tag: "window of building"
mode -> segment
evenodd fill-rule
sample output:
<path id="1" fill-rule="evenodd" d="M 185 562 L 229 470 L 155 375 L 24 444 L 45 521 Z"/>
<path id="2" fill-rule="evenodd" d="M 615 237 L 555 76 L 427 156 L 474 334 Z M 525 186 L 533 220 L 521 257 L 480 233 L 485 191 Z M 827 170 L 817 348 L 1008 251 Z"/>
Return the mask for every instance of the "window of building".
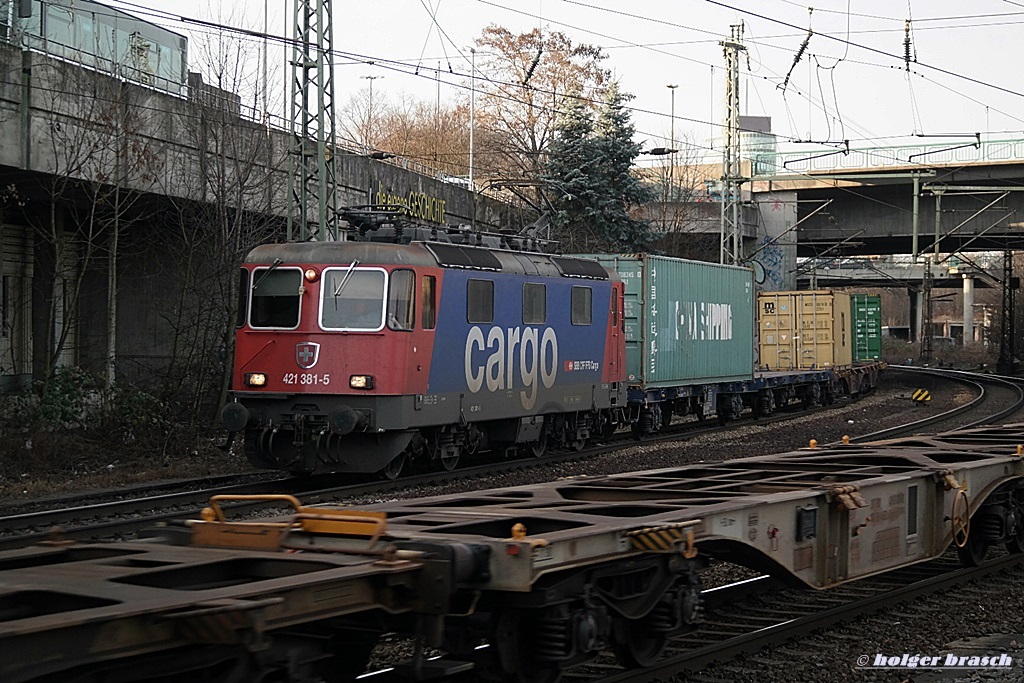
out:
<path id="1" fill-rule="evenodd" d="M 401 269 L 393 271 L 390 276 L 387 323 L 390 329 L 399 330 L 412 330 L 414 326 L 415 275 L 412 270 Z"/>
<path id="2" fill-rule="evenodd" d="M 575 286 L 572 288 L 571 303 L 571 323 L 574 325 L 590 325 L 592 321 L 592 287 Z"/>
<path id="3" fill-rule="evenodd" d="M 493 323 L 494 301 L 494 281 L 472 279 L 468 281 L 467 304 L 467 320 L 471 323 Z"/>
<path id="4" fill-rule="evenodd" d="M 530 283 L 525 283 L 523 290 L 523 303 L 522 316 L 524 324 L 542 324 L 546 322 L 546 286 L 542 284 Z"/>

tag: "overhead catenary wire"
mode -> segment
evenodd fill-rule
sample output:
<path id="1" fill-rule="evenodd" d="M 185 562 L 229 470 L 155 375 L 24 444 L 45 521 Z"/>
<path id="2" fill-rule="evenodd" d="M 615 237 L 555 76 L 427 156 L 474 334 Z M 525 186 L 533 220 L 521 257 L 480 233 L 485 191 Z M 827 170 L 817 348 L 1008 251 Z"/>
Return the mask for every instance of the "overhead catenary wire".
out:
<path id="1" fill-rule="evenodd" d="M 347 57 L 354 63 L 373 63 L 386 68 L 406 73 L 403 69 L 410 67 L 407 63 L 394 60 L 387 60 L 377 57 L 335 51 L 335 56 Z M 245 35 L 263 37 L 265 33 L 246 29 L 240 29 L 202 20 L 195 20 L 184 17 L 178 17 L 187 23 L 195 22 L 205 27 L 223 28 L 224 30 L 235 31 Z M 716 125 L 711 121 L 705 121 L 695 118 L 677 115 L 677 119 L 689 121 L 703 125 Z M 662 112 L 654 112 L 634 107 L 626 107 L 629 111 L 664 116 Z M 294 41 L 276 36 L 268 36 L 269 39 L 289 43 Z M 455 88 L 464 87 L 459 83 L 447 82 Z M 699 148 L 711 150 L 712 148 L 699 145 L 691 145 Z M 792 135 L 789 139 L 794 140 L 799 139 Z M 595 99 L 590 99 L 590 103 L 596 103 Z M 505 96 L 507 99 L 518 100 Z M 427 76 L 433 80 L 434 76 Z M 461 76 L 453 71 L 454 75 Z M 784 140 L 787 136 L 781 136 Z"/>
<path id="2" fill-rule="evenodd" d="M 791 66 L 783 81 L 778 87 L 784 92 L 788 86 L 792 73 L 801 60 L 808 46 L 813 35 L 813 31 L 809 24 L 807 31 L 807 35 L 794 56 Z M 813 14 L 813 7 L 808 11 Z"/>
<path id="3" fill-rule="evenodd" d="M 657 19 L 653 19 L 649 17 L 646 17 L 635 15 L 632 16 L 638 16 L 638 18 L 643 18 L 649 20 L 654 20 L 654 22 L 661 24 L 665 24 L 671 26 L 682 26 L 680 25 L 675 25 L 671 23 L 665 22 L 662 20 Z M 845 49 L 848 50 L 851 44 L 856 44 L 851 41 L 847 40 L 843 41 Z M 992 16 L 996 14 L 973 14 L 971 15 L 963 15 L 966 16 L 974 17 L 985 16 Z M 583 6 L 592 6 L 582 2 L 574 2 L 571 0 L 565 0 L 573 4 L 577 4 Z M 485 2 L 483 3 L 499 7 L 503 6 L 496 3 L 490 2 Z M 714 35 L 714 32 L 709 32 L 698 29 L 693 29 L 699 32 L 704 32 L 709 34 Z M 957 18 L 955 17 L 933 17 L 934 20 L 937 20 L 945 18 Z M 685 56 L 681 55 L 670 55 L 681 58 L 686 58 Z M 842 40 L 829 36 L 825 36 L 830 39 L 837 40 Z M 766 46 L 773 47 L 778 49 L 778 46 L 770 44 Z M 1015 13 L 1004 13 L 1008 15 L 1020 14 L 1020 12 Z M 791 26 L 784 23 L 784 22 L 777 22 L 785 26 Z M 506 7 L 504 8 L 512 11 L 516 11 L 512 8 Z M 645 47 L 644 45 L 638 44 L 634 44 L 638 47 Z M 605 8 L 597 8 L 602 10 L 609 11 Z M 134 3 L 127 2 L 125 4 L 131 5 Z M 881 53 L 886 54 L 884 51 L 878 51 Z M 891 18 L 889 17 L 879 17 L 882 18 Z M 876 136 L 867 136 L 870 137 L 878 137 Z M 814 105 L 810 101 L 809 104 Z M 928 18 L 923 20 L 929 20 Z M 688 27 L 682 27 L 685 28 L 690 28 Z M 991 86 L 994 87 L 999 87 L 997 86 Z M 717 4 L 722 4 L 721 2 Z M 769 78 L 765 80 L 770 80 Z M 664 116 L 663 114 L 659 116 Z M 230 29 L 230 27 L 227 28 Z"/>

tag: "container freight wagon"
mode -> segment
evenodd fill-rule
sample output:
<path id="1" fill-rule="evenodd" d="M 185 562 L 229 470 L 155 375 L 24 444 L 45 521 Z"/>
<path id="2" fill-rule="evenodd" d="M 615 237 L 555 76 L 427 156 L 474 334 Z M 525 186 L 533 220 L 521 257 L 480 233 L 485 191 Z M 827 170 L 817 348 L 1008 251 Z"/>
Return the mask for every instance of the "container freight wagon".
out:
<path id="1" fill-rule="evenodd" d="M 851 306 L 853 345 L 853 359 L 855 363 L 880 361 L 882 348 L 882 332 L 881 297 L 876 295 L 860 294 L 851 294 Z"/>
<path id="2" fill-rule="evenodd" d="M 624 284 L 624 316 L 626 343 L 626 363 L 629 399 L 634 409 L 642 412 L 637 428 L 642 435 L 656 429 L 659 424 L 667 424 L 673 415 L 697 414 L 700 418 L 717 413 L 716 396 L 722 384 L 750 382 L 753 378 L 754 289 L 751 269 L 647 254 L 587 255 L 618 273 Z"/>
<path id="3" fill-rule="evenodd" d="M 826 369 L 845 368 L 852 366 L 851 302 L 848 293 L 815 290 L 811 291 L 763 292 L 758 294 L 757 309 L 760 366 L 770 370 Z"/>

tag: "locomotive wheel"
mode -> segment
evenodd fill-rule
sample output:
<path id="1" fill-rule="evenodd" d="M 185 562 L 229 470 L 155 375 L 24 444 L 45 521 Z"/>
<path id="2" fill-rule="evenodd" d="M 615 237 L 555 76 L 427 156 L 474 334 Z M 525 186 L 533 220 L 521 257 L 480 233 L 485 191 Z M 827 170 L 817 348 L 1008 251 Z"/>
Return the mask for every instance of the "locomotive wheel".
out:
<path id="1" fill-rule="evenodd" d="M 453 446 L 449 449 L 446 449 L 445 454 L 443 454 L 438 458 L 442 469 L 446 471 L 451 471 L 455 469 L 460 459 L 460 450 L 458 446 Z"/>
<path id="2" fill-rule="evenodd" d="M 612 624 L 612 649 L 621 665 L 627 668 L 642 668 L 652 665 L 660 658 L 668 638 L 666 633 L 653 630 L 647 623 L 645 619 L 632 619 L 616 618 Z"/>
<path id="3" fill-rule="evenodd" d="M 399 477 L 406 463 L 407 457 L 406 453 L 402 452 L 390 461 L 385 467 L 380 470 L 380 474 L 385 478 L 389 480 L 394 480 Z"/>
<path id="4" fill-rule="evenodd" d="M 547 433 L 543 432 L 537 441 L 531 442 L 526 445 L 531 455 L 538 458 L 544 455 L 547 445 Z"/>

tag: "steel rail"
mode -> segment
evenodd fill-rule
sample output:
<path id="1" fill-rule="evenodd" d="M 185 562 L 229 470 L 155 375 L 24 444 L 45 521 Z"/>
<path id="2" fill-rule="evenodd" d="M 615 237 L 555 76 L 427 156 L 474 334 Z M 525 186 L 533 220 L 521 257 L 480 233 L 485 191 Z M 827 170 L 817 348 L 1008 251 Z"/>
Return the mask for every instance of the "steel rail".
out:
<path id="1" fill-rule="evenodd" d="M 990 414 L 967 425 L 956 425 L 959 429 L 995 423 L 1024 408 L 1024 387 L 1019 379 L 1015 382 L 1010 378 L 959 371 L 915 368 L 911 366 L 888 366 L 896 371 L 911 372 L 952 380 L 974 388 L 980 394 L 969 402 L 955 408 L 908 423 L 866 434 L 850 439 L 851 443 L 865 443 L 918 433 L 920 429 L 932 426 L 980 409 L 991 398 L 984 386 L 985 383 L 1013 388 L 1016 398 L 1009 407 Z"/>
<path id="2" fill-rule="evenodd" d="M 624 431 L 582 450 L 556 449 L 538 457 L 527 456 L 504 460 L 494 460 L 449 471 L 433 471 L 387 480 L 366 481 L 366 474 L 358 483 L 352 483 L 352 474 L 335 474 L 285 479 L 278 478 L 255 483 L 148 496 L 11 515 L 0 517 L 0 527 L 7 535 L 0 535 L 0 550 L 13 549 L 52 539 L 56 535 L 68 540 L 87 541 L 122 538 L 159 523 L 195 517 L 212 495 L 231 493 L 241 494 L 288 493 L 298 496 L 307 504 L 336 502 L 340 499 L 391 493 L 409 487 L 435 485 L 458 480 L 478 478 L 546 466 L 551 466 L 621 451 L 638 445 L 680 441 L 711 433 L 722 433 L 756 424 L 771 424 L 822 411 L 843 408 L 848 403 L 842 402 L 832 406 L 798 410 L 799 406 L 756 420 L 750 417 L 730 422 L 727 426 L 690 421 L 673 425 L 669 430 L 638 441 Z M 266 502 L 238 502 L 224 506 L 234 515 L 242 516 L 269 509 Z M 28 533 L 16 533 L 27 528 Z"/>

